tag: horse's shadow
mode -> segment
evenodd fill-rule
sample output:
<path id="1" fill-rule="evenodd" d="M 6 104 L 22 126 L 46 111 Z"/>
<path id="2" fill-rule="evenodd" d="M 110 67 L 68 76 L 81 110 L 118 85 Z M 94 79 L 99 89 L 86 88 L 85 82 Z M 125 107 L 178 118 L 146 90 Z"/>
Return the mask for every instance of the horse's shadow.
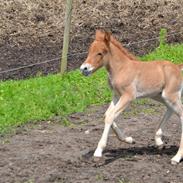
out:
<path id="1" fill-rule="evenodd" d="M 139 160 L 135 158 L 139 155 L 142 156 L 154 155 L 158 155 L 162 156 L 164 155 L 171 156 L 175 155 L 178 149 L 178 147 L 173 145 L 172 146 L 166 147 L 162 148 L 164 149 L 159 149 L 155 146 L 149 146 L 137 147 L 125 148 L 121 148 L 115 149 L 105 150 L 103 154 L 104 158 L 104 159 L 103 163 L 100 163 L 100 166 L 106 165 L 118 159 L 123 159 L 129 161 L 137 161 Z M 94 150 L 92 150 L 83 155 L 83 157 L 85 160 L 89 160 L 93 159 L 93 156 Z"/>

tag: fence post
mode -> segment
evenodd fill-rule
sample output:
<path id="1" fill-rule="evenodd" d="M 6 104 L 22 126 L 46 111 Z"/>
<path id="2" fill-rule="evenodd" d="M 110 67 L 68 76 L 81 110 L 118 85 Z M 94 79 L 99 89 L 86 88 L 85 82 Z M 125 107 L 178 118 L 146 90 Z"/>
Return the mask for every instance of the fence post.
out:
<path id="1" fill-rule="evenodd" d="M 64 30 L 63 46 L 62 52 L 61 67 L 61 74 L 62 74 L 66 71 L 67 67 L 67 59 L 69 44 L 69 38 L 70 28 L 71 22 L 72 6 L 72 1 L 74 0 L 67 0 L 66 3 L 66 11 L 65 15 Z"/>

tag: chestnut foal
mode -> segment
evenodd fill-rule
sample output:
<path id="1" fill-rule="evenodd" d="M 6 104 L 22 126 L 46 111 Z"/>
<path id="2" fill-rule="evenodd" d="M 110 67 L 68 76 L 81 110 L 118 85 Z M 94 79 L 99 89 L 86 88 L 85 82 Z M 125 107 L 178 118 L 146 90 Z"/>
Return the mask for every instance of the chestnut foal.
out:
<path id="1" fill-rule="evenodd" d="M 132 143 L 134 142 L 133 138 L 124 136 L 114 121 L 121 112 L 124 111 L 131 101 L 137 98 L 148 97 L 163 103 L 167 108 L 165 115 L 160 123 L 155 135 L 155 142 L 157 146 L 163 146 L 162 136 L 163 132 L 162 130 L 165 123 L 169 119 L 173 112 L 177 114 L 181 121 L 182 131 L 183 132 L 183 106 L 181 102 L 181 93 L 183 86 L 183 80 L 181 74 L 181 69 L 183 69 L 183 64 L 179 65 L 176 65 L 168 61 L 140 62 L 136 57 L 129 53 L 127 51 L 110 33 L 98 30 L 97 29 L 95 39 L 89 49 L 88 55 L 86 61 L 81 65 L 80 69 L 83 74 L 87 76 L 91 74 L 103 66 L 105 66 L 108 72 L 110 86 L 113 91 L 113 99 L 105 114 L 105 127 L 102 136 L 94 153 L 94 157 L 102 157 L 102 152 L 106 146 L 109 133 L 111 127 L 119 139 L 128 143 Z M 180 146 L 178 152 L 171 160 L 171 164 L 178 164 L 183 157 L 183 134 L 182 132 Z"/>

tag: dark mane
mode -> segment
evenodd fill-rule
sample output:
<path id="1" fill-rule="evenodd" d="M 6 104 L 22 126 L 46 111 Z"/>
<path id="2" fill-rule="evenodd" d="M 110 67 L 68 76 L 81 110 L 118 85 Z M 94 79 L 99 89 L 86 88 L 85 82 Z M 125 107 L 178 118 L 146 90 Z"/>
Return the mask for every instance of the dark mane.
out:
<path id="1" fill-rule="evenodd" d="M 125 49 L 119 41 L 117 41 L 111 34 L 110 40 L 112 43 L 113 44 L 123 52 L 123 54 L 124 54 L 131 60 L 136 60 L 136 61 L 139 59 L 135 58 L 137 57 L 127 51 L 127 49 Z"/>

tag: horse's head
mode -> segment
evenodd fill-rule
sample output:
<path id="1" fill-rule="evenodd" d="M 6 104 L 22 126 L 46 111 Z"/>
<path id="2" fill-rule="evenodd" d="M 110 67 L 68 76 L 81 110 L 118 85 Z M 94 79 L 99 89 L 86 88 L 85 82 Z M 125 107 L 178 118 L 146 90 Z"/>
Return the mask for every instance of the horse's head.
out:
<path id="1" fill-rule="evenodd" d="M 81 65 L 80 69 L 82 73 L 86 76 L 87 76 L 94 72 L 98 69 L 107 64 L 109 59 L 110 51 L 110 33 L 98 30 L 97 29 L 95 39 L 90 46 L 88 53 L 88 55 L 86 59 L 82 65 Z"/>

